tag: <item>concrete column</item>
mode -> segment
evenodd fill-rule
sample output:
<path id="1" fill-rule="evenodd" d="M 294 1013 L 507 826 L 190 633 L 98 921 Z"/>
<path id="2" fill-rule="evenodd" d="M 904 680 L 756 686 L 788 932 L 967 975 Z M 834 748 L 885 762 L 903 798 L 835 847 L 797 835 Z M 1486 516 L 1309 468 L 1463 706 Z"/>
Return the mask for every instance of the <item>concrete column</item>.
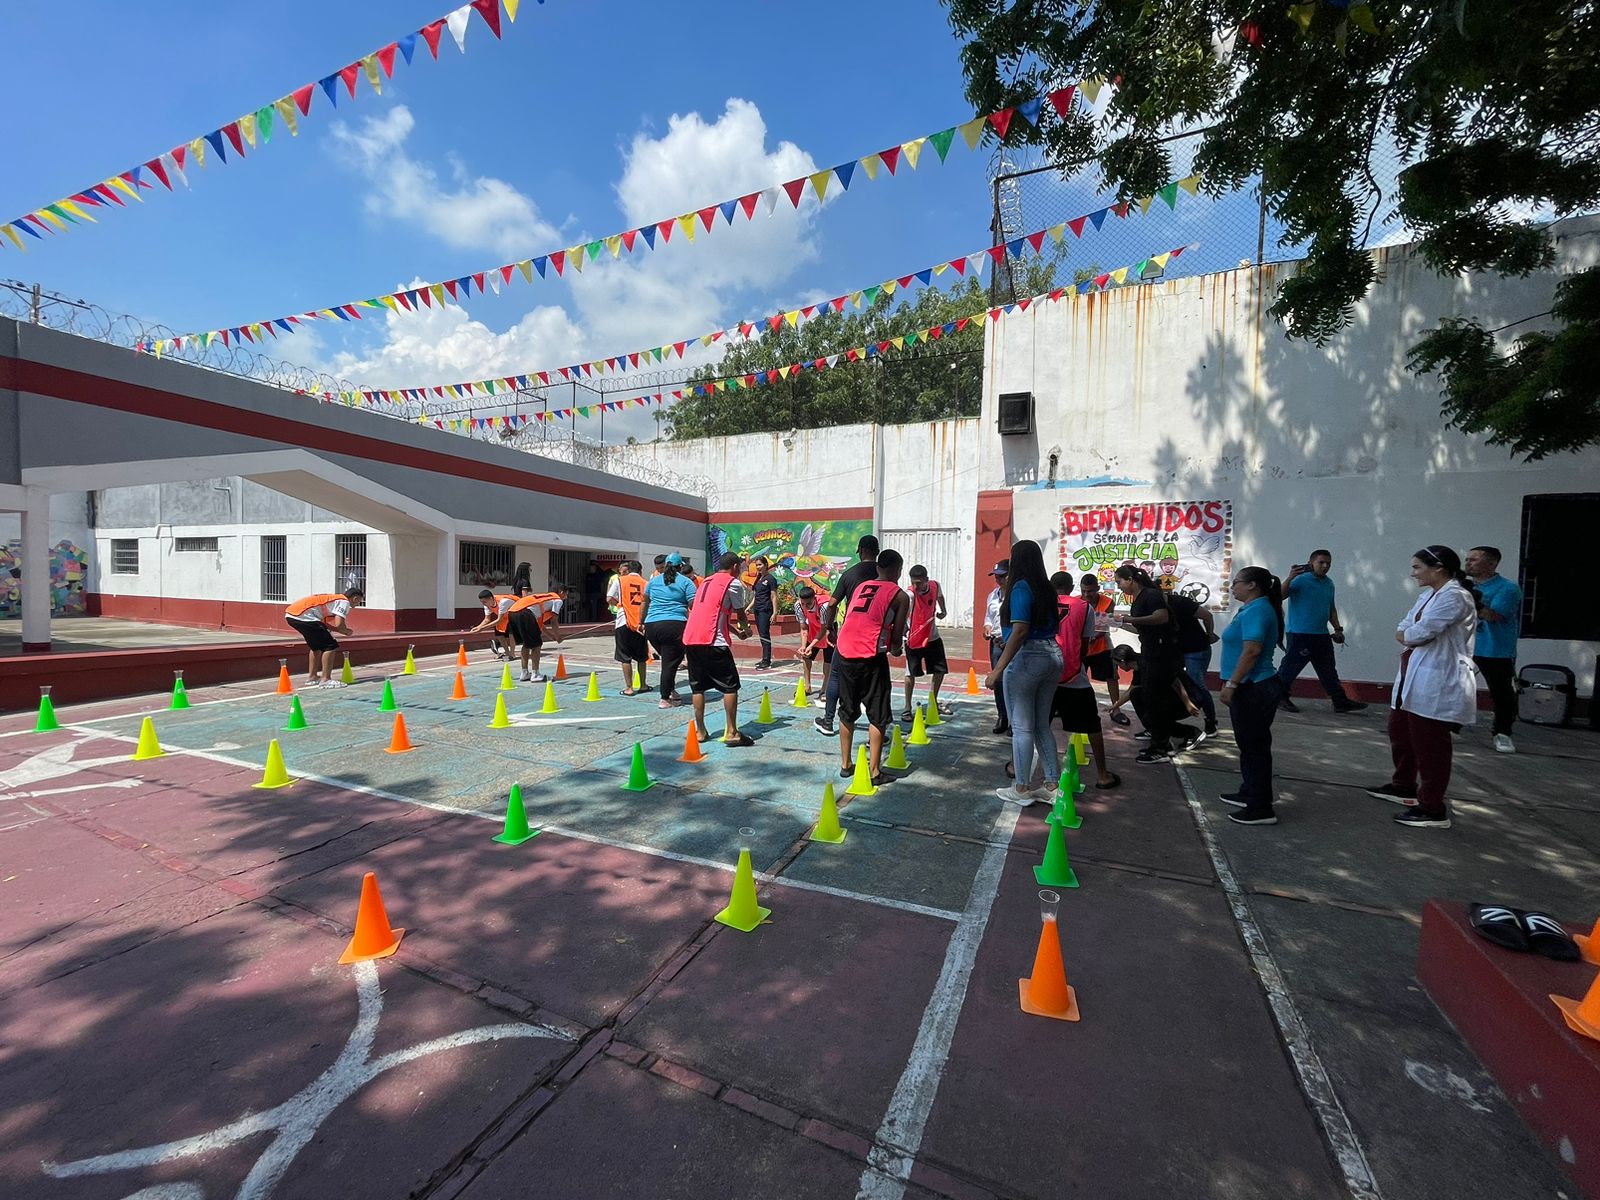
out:
<path id="1" fill-rule="evenodd" d="M 436 616 L 441 620 L 453 621 L 456 613 L 455 593 L 458 570 L 458 537 L 453 531 L 439 531 L 437 541 L 436 586 Z"/>
<path id="2" fill-rule="evenodd" d="M 21 512 L 21 553 L 22 649 L 24 653 L 43 653 L 51 651 L 51 593 L 49 545 L 50 505 L 48 493 L 31 488 L 26 491 L 25 505 Z"/>

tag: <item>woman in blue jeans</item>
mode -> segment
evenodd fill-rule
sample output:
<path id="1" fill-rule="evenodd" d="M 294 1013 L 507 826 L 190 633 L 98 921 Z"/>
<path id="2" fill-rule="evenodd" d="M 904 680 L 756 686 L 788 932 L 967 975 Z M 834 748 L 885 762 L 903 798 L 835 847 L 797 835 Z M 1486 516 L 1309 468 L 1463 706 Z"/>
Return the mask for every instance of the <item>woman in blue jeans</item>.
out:
<path id="1" fill-rule="evenodd" d="M 1050 581 L 1039 544 L 1028 539 L 1013 544 L 1000 612 L 1004 646 L 985 682 L 991 690 L 1003 681 L 1008 719 L 1011 726 L 1014 784 L 996 791 L 1001 799 L 1024 806 L 1051 800 L 1060 766 L 1050 718 L 1063 663 L 1056 637 L 1057 609 L 1055 589 Z M 1040 778 L 1033 773 L 1036 758 L 1043 772 Z"/>
<path id="2" fill-rule="evenodd" d="M 1272 723 L 1284 690 L 1273 665 L 1274 649 L 1282 647 L 1284 623 L 1281 582 L 1263 567 L 1251 566 L 1240 569 L 1231 585 L 1231 595 L 1241 606 L 1223 632 L 1220 671 L 1223 681 L 1221 699 L 1227 705 L 1240 760 L 1241 784 L 1237 792 L 1223 793 L 1219 799 L 1238 810 L 1228 815 L 1234 822 L 1250 825 L 1276 825 L 1272 779 Z"/>

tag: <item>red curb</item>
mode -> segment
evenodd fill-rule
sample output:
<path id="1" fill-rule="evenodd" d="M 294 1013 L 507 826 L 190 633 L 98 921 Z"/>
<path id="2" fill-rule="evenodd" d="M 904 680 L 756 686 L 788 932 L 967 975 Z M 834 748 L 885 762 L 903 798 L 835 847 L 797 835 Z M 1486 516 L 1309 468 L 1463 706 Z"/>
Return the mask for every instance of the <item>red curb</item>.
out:
<path id="1" fill-rule="evenodd" d="M 617 1058 L 633 1066 L 640 1066 L 648 1056 L 647 1051 L 622 1043 L 613 1041 L 605 1047 L 609 1056 Z"/>
<path id="2" fill-rule="evenodd" d="M 867 1160 L 872 1147 L 868 1140 L 820 1120 L 809 1117 L 797 1127 L 800 1134 L 863 1161 Z"/>
<path id="3" fill-rule="evenodd" d="M 914 1161 L 910 1176 L 911 1182 L 947 1197 L 951 1200 L 996 1200 L 996 1194 L 984 1188 L 967 1183 L 935 1168 Z"/>
<path id="4" fill-rule="evenodd" d="M 765 1101 L 738 1088 L 730 1086 L 722 1097 L 723 1101 L 750 1114 L 786 1129 L 797 1129 L 802 1119 L 799 1115 L 770 1102 Z"/>
<path id="5" fill-rule="evenodd" d="M 611 1029 L 604 1029 L 588 1042 L 556 1073 L 551 1082 L 551 1086 L 562 1086 L 569 1082 L 591 1061 L 605 1050 L 613 1038 Z"/>
<path id="6" fill-rule="evenodd" d="M 650 1072 L 685 1087 L 713 1097 L 721 1090 L 723 1085 L 719 1082 L 695 1071 L 663 1059 L 659 1059 L 649 1068 Z"/>

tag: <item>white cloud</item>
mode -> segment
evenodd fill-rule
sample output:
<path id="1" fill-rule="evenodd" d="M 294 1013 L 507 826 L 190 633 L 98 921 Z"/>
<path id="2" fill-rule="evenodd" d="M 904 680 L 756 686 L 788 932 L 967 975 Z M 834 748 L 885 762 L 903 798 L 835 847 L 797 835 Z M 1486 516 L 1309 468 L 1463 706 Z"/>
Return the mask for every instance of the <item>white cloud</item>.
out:
<path id="1" fill-rule="evenodd" d="M 363 205 L 371 215 L 416 223 L 453 248 L 493 251 L 503 259 L 527 256 L 530 246 L 552 245 L 561 237 L 559 230 L 541 217 L 533 201 L 504 180 L 487 176 L 472 176 L 461 163 L 452 162 L 452 181 L 445 183 L 434 168 L 411 158 L 403 147 L 416 126 L 408 107 L 399 104 L 380 116 L 366 118 L 355 129 L 341 123 L 333 126 L 333 137 L 353 156 L 370 183 Z"/>

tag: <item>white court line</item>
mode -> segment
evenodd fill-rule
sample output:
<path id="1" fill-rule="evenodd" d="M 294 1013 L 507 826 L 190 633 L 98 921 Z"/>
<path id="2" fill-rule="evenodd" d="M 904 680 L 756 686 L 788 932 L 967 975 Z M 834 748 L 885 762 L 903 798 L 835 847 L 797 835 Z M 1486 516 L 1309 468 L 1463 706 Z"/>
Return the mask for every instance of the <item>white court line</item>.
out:
<path id="1" fill-rule="evenodd" d="M 869 1165 L 861 1177 L 857 1200 L 899 1200 L 904 1193 L 945 1068 L 976 956 L 997 893 L 1006 856 L 1021 809 L 1006 803 L 996 818 L 989 842 L 974 878 L 966 909 L 959 917 L 940 974 L 922 1018 L 909 1060 L 897 1085 L 868 1156 Z"/>
<path id="2" fill-rule="evenodd" d="M 1360 1142 L 1322 1064 L 1264 936 L 1231 869 L 1224 852 L 1214 836 L 1185 767 L 1175 764 L 1179 781 L 1201 837 L 1224 892 L 1255 971 L 1262 986 L 1301 1087 L 1306 1096 L 1339 1165 L 1349 1192 L 1357 1200 L 1382 1200 L 1381 1193 Z"/>
<path id="3" fill-rule="evenodd" d="M 755 878 L 767 884 L 831 895 L 836 897 L 955 922 L 962 920 L 962 914 L 891 898 L 860 893 L 757 871 Z M 537 824 L 540 830 L 564 837 L 732 874 L 737 866 L 714 860 L 548 824 Z M 365 785 L 311 773 L 297 773 L 293 778 L 429 810 L 495 822 L 504 819 L 494 813 L 415 798 Z M 261 764 L 238 759 L 209 751 L 189 749 L 162 742 L 162 748 L 168 755 L 183 755 L 250 770 L 261 770 Z M 86 739 L 105 739 L 136 745 L 137 738 L 96 730 L 84 731 Z"/>

